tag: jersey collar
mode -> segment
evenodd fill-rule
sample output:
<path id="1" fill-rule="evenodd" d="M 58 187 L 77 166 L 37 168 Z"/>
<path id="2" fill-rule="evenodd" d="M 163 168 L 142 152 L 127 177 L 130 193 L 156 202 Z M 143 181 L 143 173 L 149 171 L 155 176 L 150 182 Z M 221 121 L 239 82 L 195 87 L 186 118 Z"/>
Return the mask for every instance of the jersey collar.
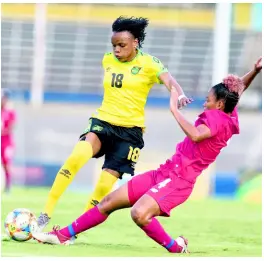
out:
<path id="1" fill-rule="evenodd" d="M 136 56 L 130 61 L 125 62 L 121 62 L 115 57 L 114 53 L 112 54 L 115 60 L 120 63 L 124 64 L 128 64 L 132 62 L 140 55 L 142 55 L 142 50 L 141 52 L 138 48 L 137 51 L 138 51 Z"/>

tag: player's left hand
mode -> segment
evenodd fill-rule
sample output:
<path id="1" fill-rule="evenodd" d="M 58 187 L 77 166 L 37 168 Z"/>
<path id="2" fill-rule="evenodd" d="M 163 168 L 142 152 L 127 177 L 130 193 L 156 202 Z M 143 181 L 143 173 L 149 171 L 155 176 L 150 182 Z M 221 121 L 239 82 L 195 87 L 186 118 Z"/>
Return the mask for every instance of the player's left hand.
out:
<path id="1" fill-rule="evenodd" d="M 181 109 L 181 108 L 186 106 L 186 105 L 191 103 L 192 101 L 193 103 L 193 99 L 191 98 L 186 97 L 185 95 L 182 95 L 178 97 L 179 102 L 178 103 L 178 108 Z"/>

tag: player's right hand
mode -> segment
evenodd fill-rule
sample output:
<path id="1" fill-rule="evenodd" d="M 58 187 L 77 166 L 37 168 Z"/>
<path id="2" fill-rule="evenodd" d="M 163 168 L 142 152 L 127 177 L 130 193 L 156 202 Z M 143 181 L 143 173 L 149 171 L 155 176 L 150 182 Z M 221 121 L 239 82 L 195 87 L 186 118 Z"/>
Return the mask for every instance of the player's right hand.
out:
<path id="1" fill-rule="evenodd" d="M 181 108 L 186 106 L 186 105 L 191 103 L 192 101 L 193 103 L 193 99 L 191 98 L 189 98 L 185 96 L 183 96 L 183 97 L 179 99 L 178 106 L 179 109 L 181 109 Z"/>
<path id="2" fill-rule="evenodd" d="M 257 61 L 254 66 L 256 72 L 260 72 L 262 69 L 262 57 L 260 57 Z"/>

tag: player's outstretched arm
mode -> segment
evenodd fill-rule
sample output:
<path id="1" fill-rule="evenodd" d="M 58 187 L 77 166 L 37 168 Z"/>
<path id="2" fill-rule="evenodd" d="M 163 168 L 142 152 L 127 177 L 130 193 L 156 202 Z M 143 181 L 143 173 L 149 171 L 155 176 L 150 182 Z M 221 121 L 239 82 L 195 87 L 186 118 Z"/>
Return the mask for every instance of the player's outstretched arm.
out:
<path id="1" fill-rule="evenodd" d="M 185 118 L 181 113 L 178 108 L 178 93 L 176 89 L 172 87 L 171 91 L 170 104 L 170 109 L 174 117 L 184 132 L 191 140 L 195 142 L 199 142 L 210 137 L 211 137 L 211 132 L 209 128 L 204 124 L 202 124 L 196 127 L 185 119 Z"/>
<path id="2" fill-rule="evenodd" d="M 246 74 L 242 77 L 241 78 L 245 86 L 244 90 L 242 91 L 245 91 L 249 86 L 256 76 L 262 69 L 262 57 L 260 57 L 255 64 L 253 69 Z"/>
<path id="3" fill-rule="evenodd" d="M 188 98 L 184 93 L 184 92 L 179 84 L 173 76 L 168 72 L 163 72 L 165 73 L 160 74 L 159 78 L 170 92 L 172 88 L 176 88 L 177 91 L 179 95 L 178 100 L 179 100 L 178 107 L 181 108 L 192 102 L 193 100 L 192 98 Z"/>

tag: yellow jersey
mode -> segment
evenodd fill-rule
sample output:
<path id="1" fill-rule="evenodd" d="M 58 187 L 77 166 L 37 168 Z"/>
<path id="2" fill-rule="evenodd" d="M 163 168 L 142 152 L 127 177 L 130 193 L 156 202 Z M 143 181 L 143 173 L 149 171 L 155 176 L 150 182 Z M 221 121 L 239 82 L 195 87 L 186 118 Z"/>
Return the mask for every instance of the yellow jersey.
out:
<path id="1" fill-rule="evenodd" d="M 104 71 L 104 79 L 103 83 L 104 87 L 104 95 L 102 105 L 93 116 L 94 117 L 117 126 L 128 127 L 132 127 L 136 126 L 144 128 L 145 126 L 145 115 L 144 110 L 148 95 L 150 90 L 155 83 L 161 83 L 159 79 L 160 74 L 168 71 L 163 65 L 159 59 L 148 54 L 138 50 L 137 56 L 131 62 L 121 62 L 115 57 L 113 53 L 106 53 L 103 58 L 102 63 Z"/>

